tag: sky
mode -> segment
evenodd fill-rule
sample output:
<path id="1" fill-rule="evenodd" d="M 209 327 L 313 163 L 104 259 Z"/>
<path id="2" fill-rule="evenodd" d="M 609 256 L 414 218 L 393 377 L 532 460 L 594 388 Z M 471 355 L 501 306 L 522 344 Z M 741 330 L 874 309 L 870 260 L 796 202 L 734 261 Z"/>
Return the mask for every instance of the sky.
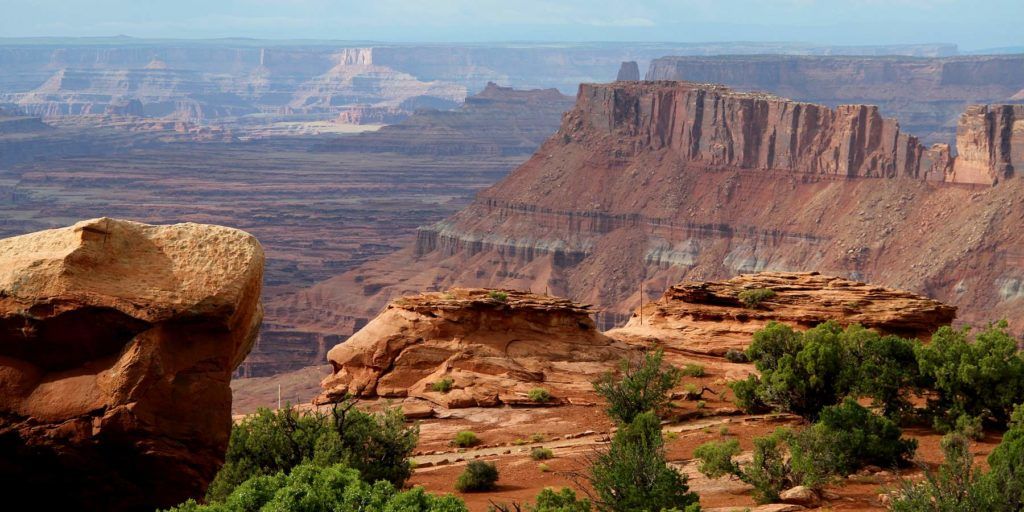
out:
<path id="1" fill-rule="evenodd" d="M 653 42 L 778 41 L 847 45 L 910 43 L 954 43 L 967 50 L 1024 45 L 1024 0 L 541 0 L 29 0 L 0 0 L 0 37 L 61 37 L 126 35 L 143 38 L 211 38 L 232 37 L 412 42 L 572 41 L 649 41 Z"/>

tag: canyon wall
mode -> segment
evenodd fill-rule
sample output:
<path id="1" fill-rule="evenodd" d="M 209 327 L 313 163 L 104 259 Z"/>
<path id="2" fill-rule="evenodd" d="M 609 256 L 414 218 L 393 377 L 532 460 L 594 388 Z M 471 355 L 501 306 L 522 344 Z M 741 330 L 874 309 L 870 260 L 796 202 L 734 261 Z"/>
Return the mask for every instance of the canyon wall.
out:
<path id="1" fill-rule="evenodd" d="M 744 91 L 764 91 L 799 100 L 834 106 L 842 104 L 877 104 L 885 116 L 899 119 L 904 128 L 930 142 L 952 142 L 960 113 L 970 104 L 1021 101 L 1018 97 L 1024 89 L 1024 55 L 964 56 L 937 58 L 813 56 L 779 56 L 752 55 L 707 58 L 684 56 L 663 57 L 652 61 L 646 76 L 650 80 L 682 80 L 723 84 Z"/>
<path id="2" fill-rule="evenodd" d="M 1024 221 L 1024 183 L 1012 168 L 1021 153 L 1020 134 L 1008 120 L 1017 107 L 990 106 L 966 112 L 959 150 L 972 167 L 982 165 L 993 179 L 975 180 L 943 145 L 926 147 L 872 107 L 854 106 L 833 109 L 762 94 L 739 93 L 720 86 L 673 82 L 621 82 L 581 86 L 575 108 L 564 116 L 562 127 L 525 163 L 498 184 L 481 192 L 470 206 L 446 220 L 420 229 L 415 243 L 379 261 L 369 263 L 272 304 L 321 332 L 344 333 L 348 326 L 337 322 L 338 318 L 372 318 L 388 300 L 407 293 L 453 286 L 498 286 L 549 293 L 596 305 L 598 324 L 605 328 L 623 324 L 643 296 L 647 301 L 680 280 L 711 280 L 759 270 L 818 271 L 921 293 L 959 307 L 961 321 L 977 323 L 1006 317 L 1017 332 L 1024 330 L 1024 236 L 1018 226 Z"/>

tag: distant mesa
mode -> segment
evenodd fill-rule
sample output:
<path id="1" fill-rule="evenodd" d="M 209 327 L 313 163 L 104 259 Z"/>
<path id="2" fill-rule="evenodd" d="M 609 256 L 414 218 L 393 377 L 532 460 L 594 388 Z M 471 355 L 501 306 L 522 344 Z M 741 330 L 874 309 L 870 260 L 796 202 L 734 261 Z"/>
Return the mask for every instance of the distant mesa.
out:
<path id="1" fill-rule="evenodd" d="M 250 235 L 232 228 L 195 224 L 155 226 L 101 217 L 61 228 L 0 240 L 0 476 L 6 489 L 17 489 L 42 510 L 153 510 L 201 496 L 223 462 L 231 426 L 230 375 L 250 351 L 262 318 L 260 299 L 264 258 L 260 244 Z"/>
<path id="2" fill-rule="evenodd" d="M 934 331 L 954 321 L 956 308 L 911 292 L 892 289 L 813 272 L 763 272 L 742 275 L 723 281 L 681 283 L 668 288 L 660 299 L 636 311 L 624 327 L 606 332 L 610 337 L 633 343 L 656 343 L 669 349 L 722 356 L 729 350 L 745 350 L 755 333 L 773 320 L 800 329 L 807 329 L 829 320 L 845 325 L 857 324 L 888 334 L 928 339 Z M 765 299 L 753 306 L 743 302 L 743 293 L 767 290 Z"/>
<path id="3" fill-rule="evenodd" d="M 641 79 L 639 67 L 637 61 L 629 61 L 625 62 L 622 62 L 617 76 L 616 81 L 637 81 Z"/>
<path id="4" fill-rule="evenodd" d="M 348 394 L 362 397 L 421 398 L 449 408 L 522 404 L 545 405 L 531 400 L 530 390 L 543 387 L 552 395 L 551 403 L 563 403 L 592 393 L 591 382 L 631 351 L 628 347 L 601 334 L 596 329 L 588 307 L 559 298 L 510 290 L 458 289 L 397 298 L 377 317 L 346 341 L 329 350 L 328 359 L 335 371 L 321 383 L 325 391 L 320 402 L 336 401 Z M 441 381 L 447 381 L 450 389 L 439 388 Z"/>

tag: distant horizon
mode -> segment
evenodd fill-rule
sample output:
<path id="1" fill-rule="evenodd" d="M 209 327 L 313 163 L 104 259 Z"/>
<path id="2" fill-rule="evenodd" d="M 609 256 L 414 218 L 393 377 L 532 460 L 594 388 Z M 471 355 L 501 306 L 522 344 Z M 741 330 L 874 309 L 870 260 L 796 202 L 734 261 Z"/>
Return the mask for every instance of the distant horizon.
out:
<path id="1" fill-rule="evenodd" d="M 995 0 L 972 2 L 965 0 L 639 0 L 523 0 L 513 3 L 490 0 L 376 0 L 359 2 L 348 0 L 179 0 L 173 4 L 117 0 L 27 0 L 5 7 L 5 15 L 0 21 L 1 40 L 81 38 L 112 39 L 119 34 L 140 39 L 177 40 L 227 40 L 365 42 L 381 44 L 624 43 L 699 44 L 735 42 L 776 44 L 793 43 L 826 46 L 872 46 L 950 44 L 965 52 L 1024 47 L 1018 21 L 1024 18 L 1024 2 L 1017 0 Z"/>

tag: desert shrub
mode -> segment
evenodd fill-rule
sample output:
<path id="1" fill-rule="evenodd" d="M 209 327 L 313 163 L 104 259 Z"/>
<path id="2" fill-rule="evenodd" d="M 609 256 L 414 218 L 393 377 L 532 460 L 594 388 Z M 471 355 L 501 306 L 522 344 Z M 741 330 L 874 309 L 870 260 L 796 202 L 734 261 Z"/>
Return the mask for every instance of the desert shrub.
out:
<path id="1" fill-rule="evenodd" d="M 953 431 L 966 437 L 973 440 L 979 440 L 983 439 L 984 435 L 983 423 L 981 417 L 962 414 L 956 421 L 953 427 Z"/>
<path id="2" fill-rule="evenodd" d="M 440 380 L 433 383 L 431 387 L 433 391 L 443 393 L 447 393 L 453 389 L 454 381 L 451 377 L 445 377 Z"/>
<path id="3" fill-rule="evenodd" d="M 470 461 L 464 471 L 458 478 L 455 484 L 456 491 L 465 492 L 470 492 L 489 491 L 496 488 L 496 483 L 499 478 L 498 471 L 495 464 L 481 461 Z"/>
<path id="4" fill-rule="evenodd" d="M 399 491 L 388 481 L 379 481 L 373 484 L 368 484 L 358 471 L 340 464 L 323 467 L 310 463 L 294 466 L 287 475 L 282 471 L 274 474 L 254 476 L 238 486 L 220 503 L 199 506 L 193 499 L 171 510 L 175 512 L 225 512 L 278 511 L 363 510 L 426 512 L 469 512 L 462 500 L 452 496 L 434 496 L 425 492 L 419 487 L 406 491 Z"/>
<path id="5" fill-rule="evenodd" d="M 894 467 L 903 465 L 912 458 L 917 447 L 916 440 L 902 438 L 900 429 L 891 419 L 875 414 L 848 397 L 842 404 L 823 409 L 818 423 L 809 428 L 810 435 L 820 437 L 822 441 L 820 450 L 805 450 L 817 454 L 828 453 L 828 457 L 814 456 L 820 460 L 829 460 L 832 467 L 828 469 L 835 474 L 846 475 L 866 465 L 875 465 L 885 467 Z"/>
<path id="6" fill-rule="evenodd" d="M 730 382 L 737 405 L 751 412 L 772 408 L 792 412 L 812 420 L 816 419 L 822 408 L 839 403 L 846 396 L 869 397 L 890 417 L 898 417 L 910 408 L 908 394 L 917 389 L 920 380 L 915 352 L 917 341 L 882 335 L 854 324 L 844 329 L 834 322 L 826 322 L 801 333 L 785 325 L 773 322 L 755 334 L 747 353 L 761 374 L 748 376 L 747 380 Z"/>
<path id="7" fill-rule="evenodd" d="M 356 409 L 352 401 L 346 401 L 334 407 L 330 414 L 313 413 L 303 414 L 290 407 L 275 411 L 261 409 L 255 414 L 233 426 L 224 464 L 209 487 L 206 500 L 212 502 L 222 501 L 240 484 L 256 476 L 286 472 L 307 460 L 324 467 L 343 463 L 359 472 L 366 481 L 386 480 L 399 487 L 411 476 L 412 470 L 408 458 L 418 441 L 419 431 L 417 426 L 405 424 L 401 411 L 396 408 L 373 414 Z"/>
<path id="8" fill-rule="evenodd" d="M 541 388 L 533 388 L 528 392 L 528 396 L 531 401 L 538 403 L 544 403 L 549 402 L 552 398 L 550 393 L 547 389 Z"/>
<path id="9" fill-rule="evenodd" d="M 983 421 L 1002 427 L 1007 423 L 1014 406 L 1024 395 L 1024 358 L 1017 346 L 1017 342 L 1007 329 L 1006 321 L 993 325 L 975 336 L 973 343 L 968 341 L 968 329 L 958 330 L 943 326 L 933 335 L 931 343 L 917 347 L 917 358 L 921 373 L 928 387 L 935 390 L 935 396 L 930 402 L 930 407 L 940 422 L 944 422 L 952 427 L 956 419 L 965 414 L 974 417 L 981 417 Z"/>
<path id="10" fill-rule="evenodd" d="M 554 455 L 552 450 L 548 448 L 540 447 L 536 447 L 531 450 L 531 458 L 534 460 L 545 460 L 553 458 Z"/>
<path id="11" fill-rule="evenodd" d="M 980 474 L 973 469 L 968 439 L 960 435 L 952 434 L 944 437 L 941 444 L 944 454 L 944 461 L 937 471 L 926 470 L 924 481 L 919 483 L 903 482 L 890 503 L 889 510 L 896 512 L 977 512 L 995 510 L 989 506 L 989 499 L 982 494 L 982 488 L 979 484 Z"/>
<path id="12" fill-rule="evenodd" d="M 686 364 L 681 370 L 681 375 L 688 377 L 702 377 L 706 374 L 704 366 L 699 364 Z"/>
<path id="13" fill-rule="evenodd" d="M 539 471 L 543 473 L 549 472 L 551 468 L 550 467 L 549 465 L 544 463 L 539 463 L 538 466 Z"/>
<path id="14" fill-rule="evenodd" d="M 727 441 L 714 441 L 703 444 L 697 447 L 694 452 L 694 458 L 700 461 L 698 469 L 701 473 L 710 478 L 718 478 L 729 475 L 738 476 L 742 474 L 741 467 L 732 459 L 741 453 L 738 440 L 733 440 Z"/>
<path id="15" fill-rule="evenodd" d="M 636 415 L 632 422 L 622 425 L 616 433 L 608 451 L 600 455 L 591 468 L 589 481 L 599 500 L 599 509 L 617 512 L 634 511 L 659 511 L 664 509 L 699 510 L 697 494 L 689 492 L 686 478 L 666 463 L 660 421 L 654 412 L 648 411 Z"/>
<path id="16" fill-rule="evenodd" d="M 546 438 L 543 434 L 539 433 L 533 433 L 530 437 L 530 442 L 535 443 L 537 443 L 544 442 Z"/>
<path id="17" fill-rule="evenodd" d="M 728 349 L 724 355 L 725 359 L 731 362 L 736 363 L 745 363 L 749 362 L 747 355 L 742 351 L 734 349 Z"/>
<path id="18" fill-rule="evenodd" d="M 775 297 L 776 293 L 774 290 L 766 288 L 754 289 L 744 290 L 739 293 L 737 297 L 747 308 L 756 308 L 764 301 Z"/>
<path id="19" fill-rule="evenodd" d="M 625 359 L 620 363 L 620 375 L 606 372 L 594 385 L 595 391 L 608 401 L 607 412 L 610 417 L 623 424 L 629 424 L 639 415 L 648 411 L 654 411 L 657 415 L 670 403 L 670 390 L 680 382 L 680 371 L 670 365 L 663 364 L 663 352 L 659 350 L 645 354 L 642 361 L 638 363 Z"/>
<path id="20" fill-rule="evenodd" d="M 508 298 L 508 294 L 506 292 L 494 290 L 489 292 L 488 295 L 489 298 L 498 302 L 503 302 L 501 303 L 507 302 Z"/>
<path id="21" fill-rule="evenodd" d="M 989 470 L 981 479 L 981 485 L 978 492 L 992 511 L 999 512 L 1024 511 L 1024 404 L 1017 407 L 1011 418 L 1010 427 L 1005 433 L 1000 443 L 991 453 L 988 458 Z"/>
<path id="22" fill-rule="evenodd" d="M 568 488 L 563 488 L 557 492 L 550 488 L 544 488 L 537 496 L 534 504 L 528 504 L 524 506 L 503 504 L 492 504 L 488 512 L 592 512 L 592 506 L 588 499 L 579 499 L 574 491 Z"/>
<path id="23" fill-rule="evenodd" d="M 456 435 L 453 441 L 453 444 L 458 447 L 466 448 L 474 446 L 480 442 L 478 437 L 473 431 L 459 431 Z"/>

